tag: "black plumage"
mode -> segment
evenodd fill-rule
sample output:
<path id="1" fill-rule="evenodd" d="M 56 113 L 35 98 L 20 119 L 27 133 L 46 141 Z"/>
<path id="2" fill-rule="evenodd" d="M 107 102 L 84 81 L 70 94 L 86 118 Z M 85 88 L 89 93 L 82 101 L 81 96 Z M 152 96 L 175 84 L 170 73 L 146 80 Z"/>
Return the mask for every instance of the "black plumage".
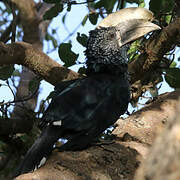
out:
<path id="1" fill-rule="evenodd" d="M 40 163 L 43 158 L 48 156 L 52 152 L 54 144 L 59 138 L 67 138 L 68 142 L 63 145 L 59 148 L 60 151 L 69 150 L 80 150 L 89 146 L 95 138 L 97 138 L 102 132 L 115 123 L 119 116 L 125 113 L 127 109 L 130 97 L 127 67 L 127 51 L 129 47 L 127 43 L 123 45 L 120 44 L 121 40 L 119 27 L 114 26 L 110 27 L 99 27 L 92 31 L 91 30 L 85 53 L 87 58 L 86 67 L 87 65 L 87 77 L 60 83 L 55 88 L 55 95 L 52 99 L 52 101 L 45 112 L 39 125 L 42 131 L 40 136 L 27 153 L 23 161 L 17 170 L 16 175 L 22 174 L 34 170 Z"/>
<path id="2" fill-rule="evenodd" d="M 129 89 L 127 69 L 127 46 L 119 48 L 116 46 L 117 40 L 112 33 L 112 38 L 108 29 L 105 28 L 100 30 L 91 31 L 86 52 L 87 58 L 87 77 L 80 79 L 59 83 L 55 88 L 55 94 L 53 99 L 43 116 L 39 125 L 42 130 L 42 134 L 36 141 L 26 155 L 22 164 L 21 165 L 19 173 L 26 173 L 36 168 L 39 164 L 42 158 L 48 156 L 53 149 L 53 145 L 58 139 L 63 137 L 68 138 L 68 142 L 62 146 L 59 150 L 80 150 L 85 148 L 90 145 L 92 141 L 117 120 L 127 109 L 129 98 Z M 61 121 L 61 126 L 52 124 L 56 121 Z M 112 41 L 112 45 L 108 43 Z M 107 43 L 107 46 L 102 45 Z"/>

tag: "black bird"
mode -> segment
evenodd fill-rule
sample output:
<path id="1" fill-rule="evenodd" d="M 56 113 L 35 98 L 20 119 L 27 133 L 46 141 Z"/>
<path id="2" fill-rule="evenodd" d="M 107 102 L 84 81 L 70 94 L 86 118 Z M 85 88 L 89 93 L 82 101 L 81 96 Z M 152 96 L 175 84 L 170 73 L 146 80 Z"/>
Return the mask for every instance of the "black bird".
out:
<path id="1" fill-rule="evenodd" d="M 128 80 L 127 63 L 127 52 L 130 42 L 142 36 L 151 31 L 159 29 L 157 25 L 149 22 L 152 18 L 152 13 L 146 9 L 140 8 L 128 8 L 112 14 L 103 20 L 95 30 L 90 31 L 90 35 L 87 44 L 87 48 L 85 52 L 87 59 L 86 65 L 87 67 L 87 76 L 83 78 L 60 83 L 55 88 L 55 95 L 52 99 L 52 101 L 43 116 L 39 126 L 43 130 L 40 136 L 34 143 L 25 156 L 16 173 L 16 176 L 33 170 L 39 167 L 52 151 L 55 142 L 60 138 L 67 138 L 68 142 L 58 148 L 60 151 L 71 150 L 80 150 L 88 147 L 92 142 L 96 138 L 105 130 L 116 122 L 120 115 L 124 114 L 127 109 L 130 97 L 130 93 Z"/>

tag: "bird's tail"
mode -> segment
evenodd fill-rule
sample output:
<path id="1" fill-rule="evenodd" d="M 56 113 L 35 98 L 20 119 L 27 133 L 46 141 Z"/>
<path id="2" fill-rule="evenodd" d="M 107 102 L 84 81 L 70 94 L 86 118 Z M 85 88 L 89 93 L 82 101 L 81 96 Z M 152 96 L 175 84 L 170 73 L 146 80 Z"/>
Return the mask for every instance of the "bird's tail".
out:
<path id="1" fill-rule="evenodd" d="M 58 139 L 62 136 L 63 132 L 62 128 L 60 126 L 56 126 L 50 125 L 51 126 L 47 126 L 42 132 L 40 136 L 35 142 L 32 146 L 28 151 L 25 156 L 23 160 L 16 171 L 14 175 L 15 177 L 21 174 L 27 173 L 39 167 L 41 163 L 43 163 L 44 160 L 46 160 L 47 156 L 52 152 L 54 144 Z"/>

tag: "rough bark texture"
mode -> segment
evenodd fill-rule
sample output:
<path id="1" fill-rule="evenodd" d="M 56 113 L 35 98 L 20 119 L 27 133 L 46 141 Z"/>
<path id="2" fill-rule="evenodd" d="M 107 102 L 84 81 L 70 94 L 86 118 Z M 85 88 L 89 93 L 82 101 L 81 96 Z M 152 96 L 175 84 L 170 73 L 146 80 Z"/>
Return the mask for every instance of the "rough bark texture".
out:
<path id="1" fill-rule="evenodd" d="M 128 65 L 128 70 L 131 76 L 132 92 L 132 97 L 133 101 L 137 102 L 139 97 L 141 96 L 143 92 L 144 92 L 150 88 L 154 88 L 155 84 L 159 83 L 159 79 L 162 73 L 162 69 L 160 66 L 160 62 L 161 64 L 164 55 L 171 50 L 177 45 L 180 43 L 180 18 L 177 18 L 170 24 L 159 32 L 155 32 L 145 43 L 145 48 L 141 50 L 141 54 L 133 61 Z"/>
<path id="2" fill-rule="evenodd" d="M 63 80 L 68 80 L 75 79 L 79 77 L 81 77 L 77 73 L 62 66 L 58 63 L 42 52 L 36 49 L 31 45 L 27 43 L 23 42 L 18 42 L 6 45 L 2 43 L 0 45 L 0 66 L 4 65 L 13 64 L 20 64 L 24 66 L 25 66 L 33 71 L 38 75 L 47 81 L 54 85 L 59 82 Z"/>
<path id="3" fill-rule="evenodd" d="M 42 48 L 42 43 L 40 39 L 41 38 L 41 34 L 39 32 L 39 20 L 40 20 L 37 15 L 37 11 L 35 5 L 37 4 L 32 0 L 27 1 L 21 0 L 11 0 L 11 1 L 19 11 L 19 14 L 20 22 L 22 26 L 24 35 L 23 36 L 23 41 L 30 43 L 34 48 L 41 50 Z M 24 102 L 22 102 L 16 103 L 16 105 L 11 116 L 11 118 L 23 118 L 25 122 L 30 121 L 32 125 L 31 126 L 32 128 L 33 122 L 33 121 L 27 118 L 26 117 L 27 112 L 30 111 L 34 111 L 36 107 L 38 94 L 38 90 L 32 98 Z M 36 75 L 29 69 L 25 67 L 22 67 L 22 72 L 20 75 L 20 79 L 16 94 L 16 99 L 23 99 L 23 98 L 28 96 L 30 92 L 29 91 L 29 83 Z"/>
<path id="4" fill-rule="evenodd" d="M 147 106 L 141 110 L 135 113 L 125 120 L 120 119 L 117 123 L 117 127 L 113 133 L 116 135 L 115 142 L 111 144 L 105 145 L 93 146 L 83 151 L 69 152 L 56 152 L 55 150 L 48 160 L 46 164 L 36 171 L 32 173 L 25 174 L 20 176 L 15 179 L 18 180 L 59 180 L 68 179 L 83 180 L 88 179 L 111 180 L 122 180 L 127 179 L 132 180 L 134 176 L 135 172 L 139 166 L 141 161 L 145 159 L 149 153 L 148 149 L 149 149 L 156 136 L 162 131 L 171 117 L 174 116 L 176 107 L 180 94 L 177 90 L 177 92 L 167 93 L 162 95 L 154 102 Z M 166 134 L 167 139 L 168 134 Z"/>
<path id="5" fill-rule="evenodd" d="M 129 64 L 128 69 L 131 75 L 132 75 L 131 80 L 133 83 L 138 80 L 143 78 L 141 76 L 148 75 L 147 73 L 158 69 L 160 67 L 156 65 L 158 65 L 162 59 L 163 56 L 172 49 L 178 44 L 180 43 L 180 17 L 175 20 L 170 24 L 166 27 L 162 29 L 160 33 L 156 32 L 150 39 L 149 38 L 145 44 L 145 48 L 141 55 L 134 61 L 133 61 Z"/>
<path id="6" fill-rule="evenodd" d="M 177 105 L 177 109 L 174 116 L 171 116 L 168 120 L 168 124 L 166 129 L 158 136 L 153 144 L 152 148 L 150 148 L 150 153 L 149 153 L 147 158 L 142 164 L 140 168 L 137 172 L 135 180 L 179 180 L 180 178 L 180 98 L 179 101 Z"/>

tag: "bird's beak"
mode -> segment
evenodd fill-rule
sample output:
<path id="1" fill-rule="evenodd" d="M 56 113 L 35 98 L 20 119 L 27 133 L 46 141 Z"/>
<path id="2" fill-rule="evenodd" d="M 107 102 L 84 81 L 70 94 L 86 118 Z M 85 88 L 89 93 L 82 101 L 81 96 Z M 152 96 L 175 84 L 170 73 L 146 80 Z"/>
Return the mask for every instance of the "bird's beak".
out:
<path id="1" fill-rule="evenodd" d="M 125 22 L 121 23 L 119 23 L 116 27 L 117 30 L 119 35 L 119 46 L 122 46 L 139 38 L 152 31 L 153 31 L 161 29 L 159 26 L 155 24 L 148 21 L 143 20 L 139 20 L 137 19 L 135 20 L 129 20 Z"/>
<path id="2" fill-rule="evenodd" d="M 158 30 L 161 29 L 159 26 L 151 22 L 154 18 L 153 17 L 153 13 L 150 11 L 144 8 L 126 8 L 111 14 L 101 21 L 97 28 L 105 27 L 109 27 L 113 26 L 116 28 L 119 35 L 119 45 L 122 46 L 127 43 L 135 40 L 139 38 L 152 31 Z"/>

